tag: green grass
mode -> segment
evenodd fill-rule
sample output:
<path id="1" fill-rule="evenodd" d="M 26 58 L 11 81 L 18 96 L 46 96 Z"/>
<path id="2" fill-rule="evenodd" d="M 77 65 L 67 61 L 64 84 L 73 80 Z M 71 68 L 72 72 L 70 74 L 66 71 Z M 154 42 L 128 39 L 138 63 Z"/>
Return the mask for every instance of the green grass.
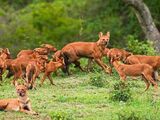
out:
<path id="1" fill-rule="evenodd" d="M 127 79 L 127 83 L 129 84 L 131 93 L 133 98 L 127 102 L 120 102 L 112 101 L 110 98 L 113 89 L 113 85 L 119 81 L 120 81 L 118 76 L 116 72 L 111 76 L 107 75 L 103 71 L 99 72 L 106 81 L 106 85 L 102 87 L 98 87 L 90 85 L 90 78 L 97 74 L 96 72 L 89 73 L 81 72 L 77 71 L 73 71 L 73 75 L 68 77 L 63 74 L 60 76 L 53 76 L 54 81 L 56 86 L 51 85 L 47 78 L 43 86 L 39 88 L 38 84 L 41 82 L 37 79 L 37 90 L 29 90 L 29 96 L 31 100 L 32 104 L 32 109 L 40 114 L 37 116 L 28 115 L 23 113 L 17 112 L 6 112 L 0 111 L 0 120 L 40 120 L 61 119 L 70 120 L 75 119 L 75 120 L 79 119 L 84 120 L 160 120 L 160 103 L 159 96 L 154 97 L 153 92 L 154 90 L 152 86 L 150 88 L 147 92 L 143 93 L 145 88 L 145 84 L 141 79 L 135 80 Z M 0 87 L 0 99 L 7 98 L 12 98 L 16 97 L 15 88 L 10 83 L 10 79 L 5 79 Z"/>

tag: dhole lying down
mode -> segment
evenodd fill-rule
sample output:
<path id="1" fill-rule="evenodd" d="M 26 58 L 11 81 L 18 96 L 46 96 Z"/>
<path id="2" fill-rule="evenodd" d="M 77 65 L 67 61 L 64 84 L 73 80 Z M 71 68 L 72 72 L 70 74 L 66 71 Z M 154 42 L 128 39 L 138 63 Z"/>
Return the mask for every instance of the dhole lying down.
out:
<path id="1" fill-rule="evenodd" d="M 70 74 L 69 71 L 69 64 L 74 63 L 78 66 L 80 66 L 80 64 L 78 60 L 82 57 L 91 58 L 89 59 L 94 59 L 97 64 L 102 67 L 103 71 L 104 69 L 106 73 L 111 73 L 110 69 L 109 68 L 106 64 L 104 64 L 101 58 L 103 57 L 103 52 L 105 48 L 108 44 L 110 36 L 110 34 L 108 31 L 107 34 L 103 35 L 103 34 L 101 31 L 99 34 L 99 40 L 96 42 L 76 42 L 70 43 L 63 47 L 61 51 L 61 54 L 64 58 L 65 63 L 66 71 L 68 74 L 68 75 Z"/>
<path id="2" fill-rule="evenodd" d="M 146 85 L 146 87 L 145 91 L 148 90 L 148 89 L 150 85 L 150 83 L 154 85 L 155 90 L 159 89 L 158 88 L 158 84 L 154 81 L 154 71 L 152 67 L 150 65 L 146 64 L 137 64 L 129 65 L 123 64 L 116 60 L 115 60 L 111 61 L 111 62 L 118 73 L 120 77 L 121 80 L 126 80 L 126 77 L 129 76 L 142 76 L 144 81 Z"/>
<path id="3" fill-rule="evenodd" d="M 16 91 L 18 95 L 18 98 L 14 98 L 4 99 L 0 100 L 0 110 L 7 111 L 19 111 L 27 114 L 34 115 L 38 115 L 38 113 L 36 113 L 36 112 L 32 110 L 31 106 L 31 102 L 27 94 L 27 87 L 24 85 L 16 85 Z"/>

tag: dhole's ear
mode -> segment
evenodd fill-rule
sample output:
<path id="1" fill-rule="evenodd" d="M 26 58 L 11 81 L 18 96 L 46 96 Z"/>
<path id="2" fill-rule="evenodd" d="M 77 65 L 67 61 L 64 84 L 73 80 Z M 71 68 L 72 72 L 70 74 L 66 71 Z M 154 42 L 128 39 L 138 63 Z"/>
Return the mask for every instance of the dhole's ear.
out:
<path id="1" fill-rule="evenodd" d="M 101 32 L 99 32 L 99 38 L 103 36 L 103 33 Z"/>
<path id="2" fill-rule="evenodd" d="M 110 32 L 107 32 L 106 34 L 109 38 L 110 36 Z"/>
<path id="3" fill-rule="evenodd" d="M 15 87 L 18 87 L 16 86 L 21 85 L 17 82 L 15 82 Z"/>
<path id="4" fill-rule="evenodd" d="M 41 44 L 40 47 L 44 47 L 45 45 L 46 44 Z"/>
<path id="5" fill-rule="evenodd" d="M 0 52 L 4 51 L 2 50 L 4 49 L 0 48 Z"/>
<path id="6" fill-rule="evenodd" d="M 10 54 L 10 52 L 8 48 L 6 48 L 7 55 L 8 54 Z"/>
<path id="7" fill-rule="evenodd" d="M 129 52 L 129 55 L 133 55 L 133 53 Z"/>

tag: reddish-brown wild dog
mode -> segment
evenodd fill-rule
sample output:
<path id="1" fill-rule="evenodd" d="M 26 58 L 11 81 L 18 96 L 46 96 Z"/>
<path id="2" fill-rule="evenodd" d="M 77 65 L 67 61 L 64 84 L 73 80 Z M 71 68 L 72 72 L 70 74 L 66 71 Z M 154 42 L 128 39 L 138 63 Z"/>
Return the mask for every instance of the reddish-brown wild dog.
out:
<path id="1" fill-rule="evenodd" d="M 64 60 L 60 59 L 56 62 L 50 61 L 50 62 L 46 64 L 44 74 L 41 80 L 41 84 L 40 85 L 41 87 L 43 83 L 46 78 L 47 76 L 48 78 L 53 86 L 54 85 L 55 85 L 52 80 L 51 75 L 51 73 L 56 71 L 58 68 L 62 68 L 64 65 Z"/>
<path id="2" fill-rule="evenodd" d="M 26 67 L 26 81 L 27 87 L 32 89 L 33 87 L 35 89 L 36 88 L 35 83 L 37 77 L 39 76 L 40 72 L 42 72 L 44 69 L 43 63 L 40 62 L 42 61 L 37 60 L 33 60 L 31 61 L 30 61 Z"/>
<path id="3" fill-rule="evenodd" d="M 111 59 L 114 59 L 114 56 L 119 56 L 120 60 L 125 61 L 127 57 L 130 57 L 128 56 L 132 55 L 132 53 L 122 49 L 113 48 L 111 49 L 107 52 L 107 56 Z"/>
<path id="4" fill-rule="evenodd" d="M 156 80 L 157 78 L 158 80 L 158 72 L 157 71 L 160 67 L 160 56 L 154 56 L 140 55 L 132 55 L 128 57 L 127 56 L 126 63 L 130 64 L 134 64 L 143 63 L 148 64 L 153 67 Z"/>
<path id="5" fill-rule="evenodd" d="M 104 69 L 106 73 L 111 73 L 110 69 L 109 68 L 106 64 L 104 64 L 101 58 L 103 57 L 103 52 L 106 47 L 108 44 L 110 38 L 110 34 L 108 31 L 104 36 L 102 32 L 100 32 L 99 35 L 99 40 L 96 42 L 76 42 L 70 43 L 63 47 L 61 51 L 62 56 L 63 55 L 65 63 L 66 71 L 69 75 L 70 74 L 69 71 L 69 64 L 74 63 L 76 62 L 78 67 L 79 64 L 80 66 L 80 64 L 78 60 L 79 59 L 82 57 L 91 58 L 89 59 L 94 59 L 97 64 L 102 67 L 103 71 Z"/>
<path id="6" fill-rule="evenodd" d="M 4 99 L 0 100 L 0 110 L 9 111 L 18 111 L 23 112 L 28 114 L 37 115 L 37 113 L 36 112 L 32 110 L 31 105 L 31 103 L 29 97 L 27 95 L 27 87 L 23 85 L 16 85 L 16 89 L 18 96 L 18 98 L 16 98 Z"/>
<path id="7" fill-rule="evenodd" d="M 150 65 L 146 64 L 138 64 L 128 65 L 120 63 L 118 60 L 113 59 L 111 62 L 118 73 L 120 77 L 121 80 L 126 80 L 126 77 L 129 76 L 142 76 L 144 81 L 146 85 L 146 87 L 145 91 L 148 90 L 148 89 L 150 85 L 151 82 L 154 86 L 155 90 L 159 89 L 158 88 L 158 84 L 154 81 L 154 73 L 153 69 Z"/>

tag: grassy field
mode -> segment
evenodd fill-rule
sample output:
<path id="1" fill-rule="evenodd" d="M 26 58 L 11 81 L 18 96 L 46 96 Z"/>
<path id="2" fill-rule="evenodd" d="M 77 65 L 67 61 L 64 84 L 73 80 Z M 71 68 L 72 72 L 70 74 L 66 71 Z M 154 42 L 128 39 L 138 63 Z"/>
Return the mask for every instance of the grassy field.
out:
<path id="1" fill-rule="evenodd" d="M 31 100 L 33 110 L 37 111 L 40 114 L 37 116 L 33 116 L 27 115 L 23 113 L 17 112 L 6 112 L 0 111 L 0 120 L 48 120 L 53 119 L 57 120 L 61 118 L 61 120 L 70 120 L 74 119 L 91 120 L 160 120 L 160 104 L 159 95 L 154 96 L 153 92 L 154 90 L 152 86 L 150 88 L 147 92 L 144 92 L 145 86 L 144 82 L 140 78 L 137 80 L 126 79 L 128 80 L 128 89 L 130 89 L 131 97 L 127 102 L 119 101 L 114 101 L 110 98 L 113 96 L 114 85 L 120 81 L 118 76 L 116 72 L 111 76 L 107 75 L 103 71 L 97 70 L 100 72 L 96 72 L 84 73 L 86 72 L 73 71 L 74 74 L 70 76 L 66 76 L 62 74 L 58 76 L 53 75 L 54 83 L 55 81 L 56 86 L 51 86 L 48 79 L 44 83 L 42 87 L 37 86 L 37 87 L 37 90 L 29 90 L 29 96 Z M 0 99 L 7 98 L 12 98 L 16 97 L 16 93 L 14 87 L 10 83 L 10 79 L 5 79 L 2 86 L 0 86 Z M 96 78 L 100 79 L 103 79 L 103 87 L 97 87 L 92 85 L 91 78 L 95 77 L 99 75 L 101 76 Z M 37 79 L 37 84 L 38 86 L 39 81 Z"/>

